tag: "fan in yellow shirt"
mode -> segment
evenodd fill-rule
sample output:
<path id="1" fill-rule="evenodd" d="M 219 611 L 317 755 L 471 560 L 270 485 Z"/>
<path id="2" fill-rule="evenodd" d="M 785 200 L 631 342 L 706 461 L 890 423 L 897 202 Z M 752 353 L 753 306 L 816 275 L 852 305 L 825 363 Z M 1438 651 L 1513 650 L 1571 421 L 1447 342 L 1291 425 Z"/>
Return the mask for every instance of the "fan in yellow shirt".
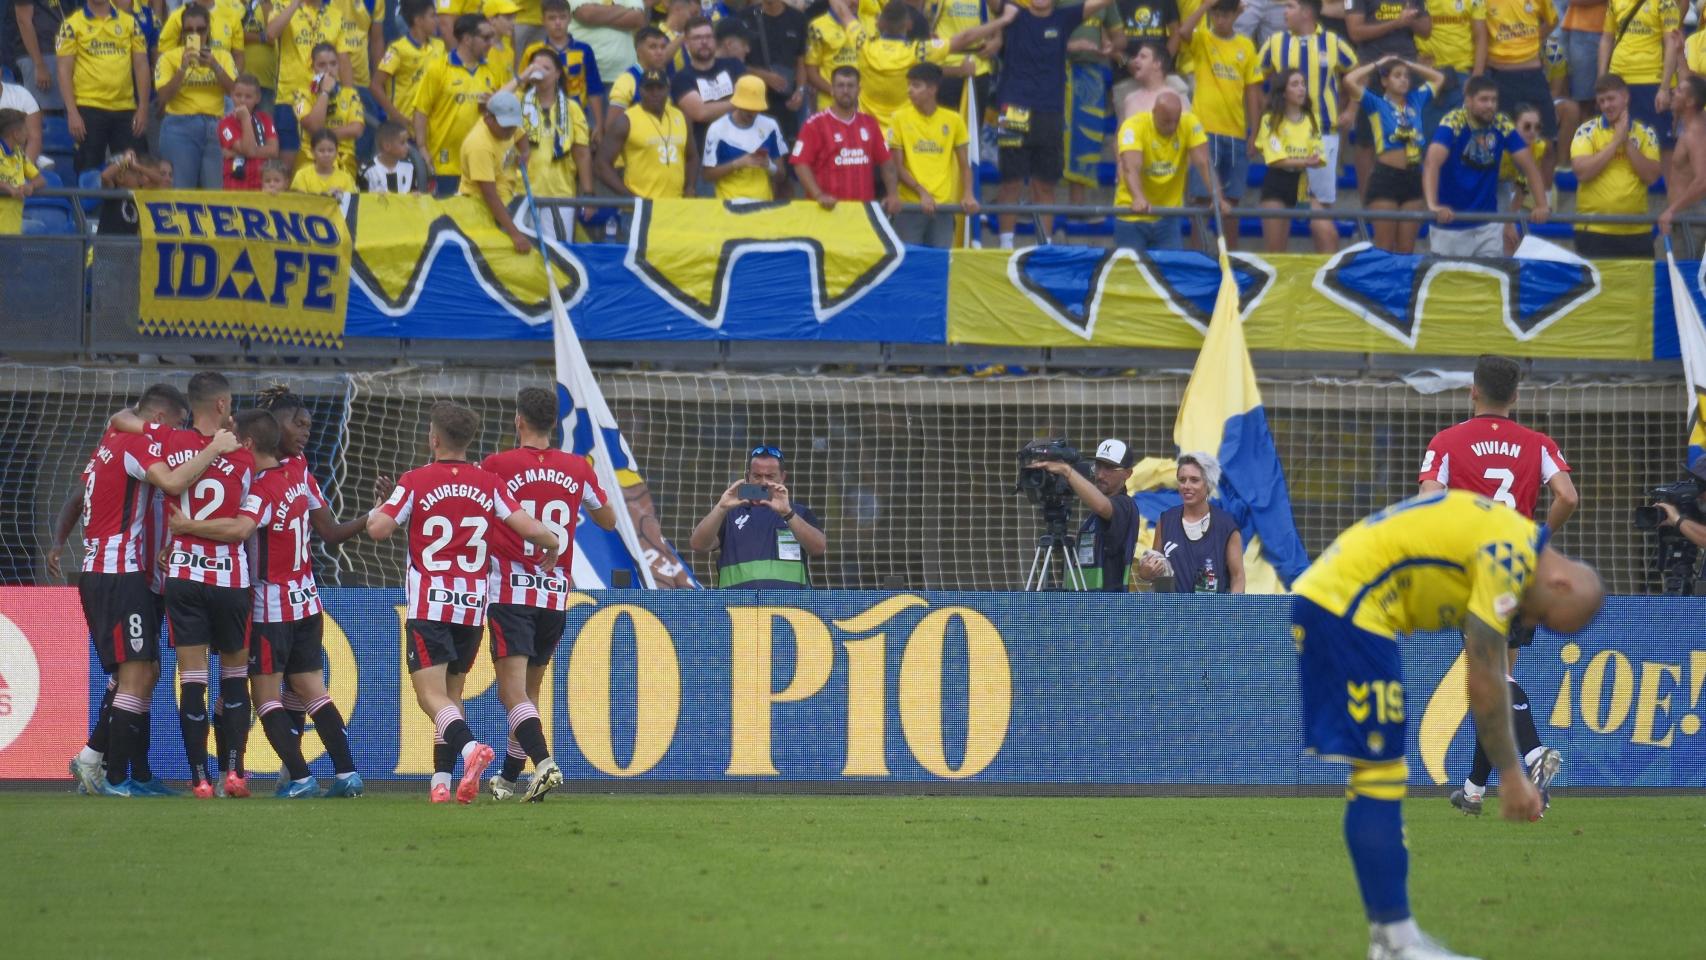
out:
<path id="1" fill-rule="evenodd" d="M 195 39 L 162 53 L 155 67 L 155 87 L 161 100 L 165 101 L 165 116 L 203 116 L 217 119 L 223 116 L 225 98 L 229 93 L 239 72 L 230 53 L 225 50 L 201 47 L 209 19 L 206 11 L 199 8 L 187 17 L 189 35 Z M 202 185 L 217 189 L 219 183 Z"/>
<path id="2" fill-rule="evenodd" d="M 692 148 L 690 126 L 682 111 L 669 102 L 669 82 L 663 73 L 654 71 L 641 77 L 637 104 L 611 116 L 599 148 L 595 170 L 598 180 L 617 195 L 657 199 L 683 197 L 698 177 L 698 156 Z M 618 160 L 624 169 L 617 173 Z"/>
<path id="3" fill-rule="evenodd" d="M 999 19 L 960 31 L 947 40 L 935 37 L 922 41 L 910 41 L 905 38 L 910 19 L 905 4 L 890 3 L 877 18 L 874 33 L 855 17 L 848 0 L 830 0 L 831 11 L 858 51 L 858 68 L 861 74 L 860 109 L 874 117 L 880 126 L 886 127 L 893 112 L 907 102 L 907 73 L 913 65 L 926 62 L 942 64 L 953 54 L 973 49 L 1000 34 L 1021 12 L 1018 4 L 1007 4 Z"/>
<path id="4" fill-rule="evenodd" d="M 311 135 L 329 129 L 339 140 L 338 166 L 353 176 L 357 173 L 356 141 L 363 133 L 366 121 L 365 110 L 356 88 L 337 82 L 339 53 L 332 44 L 320 44 L 314 51 L 316 76 L 320 78 L 306 90 L 298 91 L 291 106 L 303 131 Z M 298 165 L 307 165 L 307 157 L 301 157 Z"/>
<path id="5" fill-rule="evenodd" d="M 1260 108 L 1264 73 L 1254 45 L 1250 39 L 1235 32 L 1234 27 L 1239 9 L 1237 0 L 1201 3 L 1180 25 L 1181 51 L 1191 51 L 1196 88 L 1191 106 L 1208 134 L 1246 140 L 1250 135 L 1249 120 Z M 1209 20 L 1208 29 L 1201 25 L 1205 15 Z"/>
<path id="6" fill-rule="evenodd" d="M 1580 213 L 1615 214 L 1644 214 L 1648 212 L 1647 190 L 1660 174 L 1660 147 L 1652 127 L 1630 117 L 1628 85 L 1614 75 L 1601 77 L 1596 86 L 1596 101 L 1603 113 L 1581 124 L 1571 143 L 1571 165 L 1578 181 L 1577 208 Z M 1575 228 L 1576 248 L 1584 257 L 1653 257 L 1651 227 L 1647 224 L 1616 225 L 1586 224 Z"/>
<path id="7" fill-rule="evenodd" d="M 531 252 L 531 243 L 514 223 L 507 208 L 521 165 L 528 163 L 528 140 L 522 136 L 525 119 L 520 101 L 508 90 L 493 95 L 487 102 L 478 121 L 468 133 L 461 146 L 460 165 L 462 172 L 459 195 L 483 200 L 499 229 L 509 236 L 516 252 L 522 254 Z"/>
<path id="8" fill-rule="evenodd" d="M 132 130 L 139 134 L 145 123 L 150 74 L 145 39 L 134 17 L 103 0 L 92 0 L 72 12 L 61 25 L 55 45 L 61 91 L 68 94 L 68 121 L 74 134 L 81 140 L 79 108 L 113 112 L 137 111 L 137 121 Z M 138 106 L 137 91 L 141 90 L 143 103 Z"/>
<path id="9" fill-rule="evenodd" d="M 444 58 L 432 61 L 426 69 L 414 93 L 413 118 L 417 143 L 426 149 L 429 163 L 438 180 L 440 195 L 455 191 L 455 177 L 460 175 L 460 149 L 463 140 L 480 119 L 482 103 L 502 86 L 488 63 L 488 53 L 496 38 L 494 29 L 482 18 L 467 16 L 457 20 L 457 47 Z"/>
<path id="10" fill-rule="evenodd" d="M 1141 252 L 1151 249 L 1176 249 L 1182 246 L 1181 221 L 1177 216 L 1159 218 L 1149 212 L 1157 207 L 1178 207 L 1183 205 L 1189 167 L 1194 167 L 1205 184 L 1216 183 L 1209 162 L 1206 133 L 1196 115 L 1183 109 L 1177 94 L 1167 90 L 1158 96 L 1152 112 L 1135 114 L 1122 123 L 1117 136 L 1119 179 L 1115 204 L 1130 209 L 1115 220 L 1116 245 Z"/>
<path id="11" fill-rule="evenodd" d="M 278 81 L 276 92 L 280 113 L 286 112 L 299 91 L 307 89 L 314 81 L 313 50 L 321 44 L 330 44 L 340 53 L 339 71 L 342 82 L 353 82 L 353 76 L 343 72 L 349 68 L 346 50 L 349 25 L 342 0 L 292 0 L 287 6 L 275 7 L 275 13 L 267 25 L 267 37 L 276 42 L 278 53 Z M 283 142 L 285 130 L 281 124 L 280 133 Z M 287 141 L 280 146 L 290 146 Z"/>
<path id="12" fill-rule="evenodd" d="M 952 246 L 957 231 L 955 215 L 936 212 L 935 205 L 961 203 L 969 214 L 975 215 L 978 209 L 968 159 L 968 128 L 958 112 L 936 102 L 944 71 L 936 64 L 918 64 L 908 74 L 909 103 L 895 111 L 886 133 L 893 155 L 900 186 L 898 191 L 902 202 L 920 204 L 922 212 L 903 212 L 895 217 L 895 230 L 903 243 L 944 248 Z"/>
<path id="13" fill-rule="evenodd" d="M 813 89 L 816 111 L 828 110 L 832 103 L 831 78 L 835 69 L 842 66 L 858 66 L 859 54 L 858 46 L 832 14 L 827 12 L 809 22 L 804 62 L 805 80 Z"/>
<path id="14" fill-rule="evenodd" d="M 437 18 L 433 0 L 405 0 L 402 7 L 407 33 L 389 45 L 375 69 L 370 90 L 386 118 L 408 124 L 412 117 L 416 89 L 429 63 L 446 55 L 444 44 L 437 36 Z"/>
<path id="15" fill-rule="evenodd" d="M 593 192 L 589 129 L 584 112 L 569 94 L 556 55 L 548 49 L 538 49 L 523 66 L 523 77 L 537 71 L 523 97 L 524 134 L 530 149 L 527 169 L 534 197 L 555 197 L 590 196 Z M 543 236 L 560 243 L 573 242 L 573 209 L 552 206 L 537 209 Z"/>
<path id="16" fill-rule="evenodd" d="M 1539 67 L 1542 35 L 1551 30 L 1558 20 L 1553 0 L 1486 0 L 1485 20 L 1489 37 L 1487 53 L 1488 63 L 1495 68 L 1520 69 Z"/>
<path id="17" fill-rule="evenodd" d="M 355 180 L 350 173 L 338 166 L 339 147 L 338 138 L 328 130 L 322 130 L 310 139 L 313 164 L 297 169 L 291 181 L 290 190 L 294 192 L 317 194 L 337 197 L 357 191 Z"/>
<path id="18" fill-rule="evenodd" d="M 245 47 L 243 22 L 246 8 L 237 0 L 188 0 L 167 17 L 160 31 L 157 46 L 161 55 L 184 46 L 182 21 L 185 11 L 195 5 L 207 10 L 210 16 L 210 29 L 206 40 L 211 50 L 229 53 L 240 72 L 244 69 Z"/>

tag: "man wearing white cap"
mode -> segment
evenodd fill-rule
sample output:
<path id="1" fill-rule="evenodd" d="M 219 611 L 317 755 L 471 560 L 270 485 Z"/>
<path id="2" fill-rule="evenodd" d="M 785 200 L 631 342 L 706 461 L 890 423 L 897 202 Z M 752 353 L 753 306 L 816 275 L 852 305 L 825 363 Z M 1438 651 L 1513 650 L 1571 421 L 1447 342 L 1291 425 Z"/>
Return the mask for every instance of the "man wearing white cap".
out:
<path id="1" fill-rule="evenodd" d="M 731 100 L 733 110 L 711 123 L 707 131 L 702 164 L 703 177 L 715 184 L 717 198 L 721 200 L 769 202 L 785 186 L 787 149 L 777 122 L 763 111 L 767 108 L 766 85 L 759 77 L 749 74 L 738 79 Z"/>
<path id="2" fill-rule="evenodd" d="M 1077 536 L 1076 557 L 1083 572 L 1087 589 L 1092 591 L 1123 592 L 1127 591 L 1128 569 L 1136 549 L 1138 512 L 1135 502 L 1126 489 L 1135 455 L 1122 440 L 1106 439 L 1098 446 L 1093 463 L 1093 480 L 1087 478 L 1071 465 L 1063 462 L 1049 462 L 1039 465 L 1050 472 L 1067 478 L 1073 492 L 1090 509 Z"/>
<path id="3" fill-rule="evenodd" d="M 516 170 L 527 161 L 527 140 L 518 138 L 524 121 L 520 102 L 514 93 L 504 90 L 493 94 L 484 106 L 480 122 L 471 129 L 460 148 L 460 195 L 483 199 L 498 227 L 510 237 L 517 253 L 525 254 L 531 252 L 531 244 L 514 223 L 506 206 L 512 195 Z"/>

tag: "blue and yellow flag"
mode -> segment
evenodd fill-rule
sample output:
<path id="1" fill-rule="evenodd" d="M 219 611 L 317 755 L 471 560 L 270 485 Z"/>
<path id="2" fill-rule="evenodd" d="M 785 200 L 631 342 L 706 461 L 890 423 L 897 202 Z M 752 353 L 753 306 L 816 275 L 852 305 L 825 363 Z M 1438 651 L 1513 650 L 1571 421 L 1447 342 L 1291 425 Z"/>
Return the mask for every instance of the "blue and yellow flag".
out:
<path id="1" fill-rule="evenodd" d="M 1690 285 L 1679 270 L 1667 238 L 1666 251 L 1673 306 L 1673 315 L 1677 330 L 1680 355 L 1683 363 L 1689 394 L 1687 466 L 1692 470 L 1706 452 L 1706 333 Z"/>
<path id="2" fill-rule="evenodd" d="M 0 235 L 18 235 L 22 233 L 22 217 L 23 201 L 8 197 L 0 197 Z"/>
<path id="3" fill-rule="evenodd" d="M 1218 457 L 1223 471 L 1219 490 L 1222 506 L 1239 519 L 1242 526 L 1253 527 L 1255 536 L 1247 537 L 1247 580 L 1252 593 L 1255 585 L 1271 579 L 1262 567 L 1271 567 L 1281 585 L 1286 586 L 1309 565 L 1296 529 L 1283 469 L 1271 435 L 1246 344 L 1239 309 L 1239 289 L 1223 246 L 1220 252 L 1221 281 L 1211 321 L 1175 422 L 1174 441 L 1182 451 L 1209 451 Z M 1259 563 L 1252 568 L 1249 558 L 1257 556 Z"/>

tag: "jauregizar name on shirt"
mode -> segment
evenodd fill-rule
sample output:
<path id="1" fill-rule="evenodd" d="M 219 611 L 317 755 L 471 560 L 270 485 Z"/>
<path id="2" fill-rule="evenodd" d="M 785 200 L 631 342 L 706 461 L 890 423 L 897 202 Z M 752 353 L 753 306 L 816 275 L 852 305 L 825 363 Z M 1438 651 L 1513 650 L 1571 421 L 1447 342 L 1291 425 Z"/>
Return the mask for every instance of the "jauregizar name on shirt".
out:
<path id="1" fill-rule="evenodd" d="M 430 509 L 442 500 L 454 497 L 468 498 L 474 501 L 483 509 L 489 511 L 494 509 L 493 503 L 489 495 L 482 489 L 468 484 L 452 483 L 436 487 L 422 499 L 421 505 L 423 509 Z"/>

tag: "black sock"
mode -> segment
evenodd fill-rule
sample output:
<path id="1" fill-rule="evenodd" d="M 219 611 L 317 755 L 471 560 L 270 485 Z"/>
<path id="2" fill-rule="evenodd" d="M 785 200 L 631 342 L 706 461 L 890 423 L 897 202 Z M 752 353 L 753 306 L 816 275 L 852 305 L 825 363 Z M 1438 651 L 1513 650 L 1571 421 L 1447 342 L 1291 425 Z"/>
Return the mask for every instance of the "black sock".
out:
<path id="1" fill-rule="evenodd" d="M 474 739 L 470 729 L 463 719 L 457 718 L 447 725 L 443 735 L 446 745 L 450 751 L 453 759 L 460 756 L 464 747 Z"/>
<path id="2" fill-rule="evenodd" d="M 526 757 L 518 757 L 512 754 L 506 754 L 501 771 L 502 778 L 513 783 L 518 780 L 522 773 L 526 762 Z"/>
<path id="3" fill-rule="evenodd" d="M 203 682 L 184 682 L 180 684 L 179 721 L 188 763 L 193 783 L 206 777 L 208 720 L 206 701 L 207 683 Z"/>
<path id="4" fill-rule="evenodd" d="M 1513 710 L 1513 727 L 1519 751 L 1524 758 L 1534 750 L 1542 746 L 1526 693 L 1514 679 L 1509 683 Z"/>
<path id="5" fill-rule="evenodd" d="M 513 732 L 514 737 L 536 766 L 551 758 L 540 720 L 537 716 L 530 716 L 519 723 Z"/>
<path id="6" fill-rule="evenodd" d="M 121 694 L 115 697 L 109 729 L 109 749 L 107 755 L 107 783 L 115 786 L 124 782 L 129 776 L 129 762 L 135 748 L 139 727 L 138 720 L 145 715 L 140 712 L 143 705 L 139 698 Z"/>
<path id="7" fill-rule="evenodd" d="M 214 751 L 213 756 L 218 772 L 223 775 L 228 769 L 227 757 L 226 728 L 224 723 L 223 710 L 221 705 L 216 704 L 212 720 L 212 728 L 214 740 Z"/>
<path id="8" fill-rule="evenodd" d="M 434 765 L 434 773 L 449 774 L 453 773 L 458 752 L 447 744 L 435 742 L 433 747 Z"/>
<path id="9" fill-rule="evenodd" d="M 109 681 L 100 703 L 95 722 L 86 743 L 90 750 L 104 754 L 108 752 L 110 721 L 110 712 L 113 699 L 116 692 L 116 684 Z"/>
<path id="10" fill-rule="evenodd" d="M 310 776 L 310 771 L 293 734 L 288 714 L 275 700 L 261 706 L 261 723 L 266 737 L 277 753 L 291 780 L 301 780 Z"/>
<path id="11" fill-rule="evenodd" d="M 1483 789 L 1487 786 L 1492 770 L 1491 762 L 1479 740 L 1478 731 L 1476 731 L 1475 746 L 1471 770 L 1468 777 L 1469 782 Z"/>
<path id="12" fill-rule="evenodd" d="M 140 782 L 147 782 L 154 779 L 148 756 L 151 738 L 151 715 L 146 712 L 139 715 L 133 735 L 132 749 L 129 758 L 130 778 Z"/>
<path id="13" fill-rule="evenodd" d="M 221 677 L 220 694 L 223 710 L 219 723 L 225 734 L 223 751 L 227 761 L 227 769 L 243 776 L 242 756 L 246 748 L 247 737 L 251 722 L 251 714 L 247 679 L 243 677 Z"/>
<path id="14" fill-rule="evenodd" d="M 351 753 L 343 719 L 339 710 L 329 697 L 317 702 L 312 714 L 317 732 L 333 764 L 334 771 L 340 775 L 354 772 L 356 768 Z M 301 735 L 299 729 L 297 733 L 298 741 Z"/>

